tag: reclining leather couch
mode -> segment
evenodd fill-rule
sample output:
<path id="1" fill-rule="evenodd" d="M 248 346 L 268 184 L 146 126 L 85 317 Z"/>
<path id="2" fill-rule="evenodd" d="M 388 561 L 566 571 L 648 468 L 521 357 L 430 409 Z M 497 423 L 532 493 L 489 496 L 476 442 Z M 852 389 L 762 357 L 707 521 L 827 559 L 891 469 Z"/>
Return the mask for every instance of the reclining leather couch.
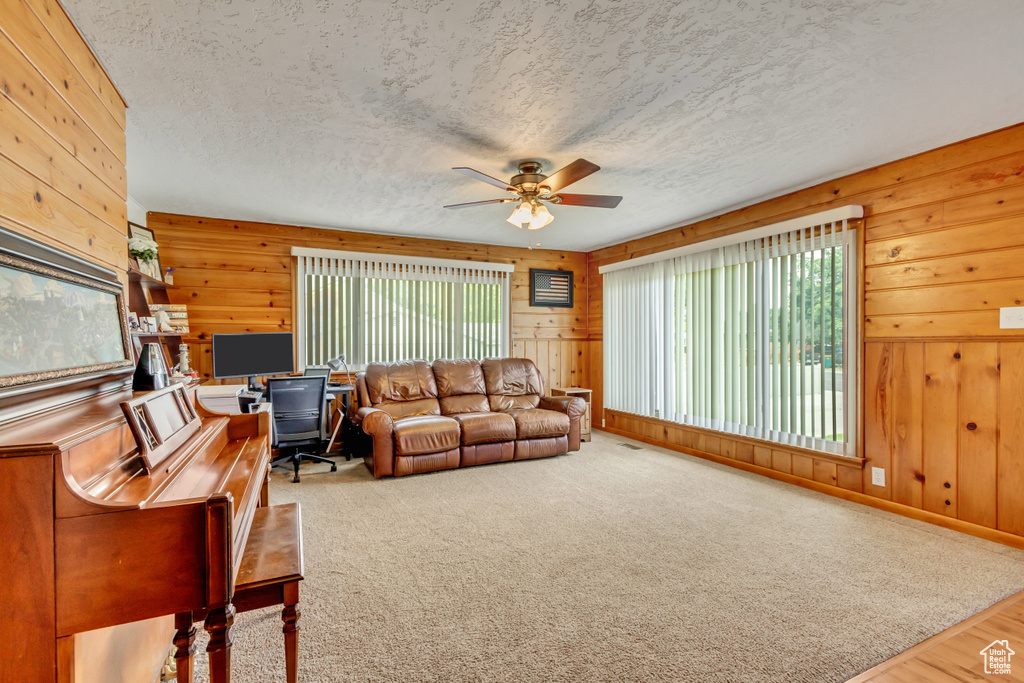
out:
<path id="1" fill-rule="evenodd" d="M 370 364 L 356 376 L 357 401 L 353 405 L 353 419 L 372 440 L 372 449 L 364 459 L 375 477 L 398 476 L 489 463 L 559 455 L 580 449 L 580 420 L 586 405 L 579 397 L 545 397 L 543 381 L 534 363 L 528 359 L 507 358 L 483 360 L 436 360 L 432 365 L 422 360 Z"/>

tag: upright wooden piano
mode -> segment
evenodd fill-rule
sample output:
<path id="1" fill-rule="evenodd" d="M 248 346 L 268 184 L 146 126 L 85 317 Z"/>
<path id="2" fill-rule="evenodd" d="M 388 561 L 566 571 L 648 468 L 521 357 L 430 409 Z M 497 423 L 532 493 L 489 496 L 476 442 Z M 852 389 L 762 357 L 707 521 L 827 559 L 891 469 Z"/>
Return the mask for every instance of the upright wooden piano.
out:
<path id="1" fill-rule="evenodd" d="M 211 638 L 211 663 L 228 658 L 234 582 L 257 507 L 267 504 L 270 416 L 266 413 L 224 416 L 205 412 L 190 394 L 191 407 L 181 407 L 188 429 L 171 430 L 173 437 L 147 439 L 122 404 L 138 398 L 122 387 L 3 425 L 0 429 L 0 584 L 3 617 L 0 622 L 0 683 L 96 680 L 74 670 L 85 654 L 81 651 L 84 634 L 108 627 L 189 612 L 206 614 Z M 182 398 L 172 391 L 163 395 L 180 405 Z M 155 457 L 157 440 L 164 446 L 162 457 Z M 144 417 L 144 408 L 136 402 L 136 417 Z"/>

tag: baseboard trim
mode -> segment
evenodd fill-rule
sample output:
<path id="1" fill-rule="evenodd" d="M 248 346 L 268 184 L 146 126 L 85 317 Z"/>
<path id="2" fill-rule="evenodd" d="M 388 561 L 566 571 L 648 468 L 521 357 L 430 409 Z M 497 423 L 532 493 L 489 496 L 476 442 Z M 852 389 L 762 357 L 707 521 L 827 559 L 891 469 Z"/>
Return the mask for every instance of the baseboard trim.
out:
<path id="1" fill-rule="evenodd" d="M 594 429 L 707 460 L 839 498 L 928 523 L 1019 549 L 1024 549 L 1024 537 L 1008 533 L 886 500 L 876 498 L 866 494 L 836 487 L 775 470 L 688 448 L 679 445 L 606 426 Z"/>

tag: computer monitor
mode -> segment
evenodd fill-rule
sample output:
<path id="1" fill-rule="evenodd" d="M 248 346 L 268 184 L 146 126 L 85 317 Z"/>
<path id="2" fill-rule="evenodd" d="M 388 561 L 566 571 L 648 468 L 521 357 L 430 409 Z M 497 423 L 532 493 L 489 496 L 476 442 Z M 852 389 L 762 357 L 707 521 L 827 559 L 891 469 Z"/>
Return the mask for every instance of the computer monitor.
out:
<path id="1" fill-rule="evenodd" d="M 286 333 L 263 333 L 217 334 L 212 335 L 212 351 L 213 375 L 216 379 L 248 377 L 250 389 L 258 389 L 254 377 L 259 376 L 287 374 L 294 372 L 293 334 Z"/>
<path id="2" fill-rule="evenodd" d="M 330 377 L 331 371 L 329 367 L 307 366 L 304 370 L 304 376 L 325 376 Z"/>

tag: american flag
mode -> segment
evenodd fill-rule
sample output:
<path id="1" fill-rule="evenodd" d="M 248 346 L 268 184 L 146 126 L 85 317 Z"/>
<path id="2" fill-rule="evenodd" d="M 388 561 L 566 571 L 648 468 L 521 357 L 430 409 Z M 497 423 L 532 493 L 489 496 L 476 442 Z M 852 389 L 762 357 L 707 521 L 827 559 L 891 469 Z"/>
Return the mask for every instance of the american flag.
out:
<path id="1" fill-rule="evenodd" d="M 534 299 L 539 304 L 569 304 L 570 274 L 559 274 L 537 273 L 534 276 Z"/>

